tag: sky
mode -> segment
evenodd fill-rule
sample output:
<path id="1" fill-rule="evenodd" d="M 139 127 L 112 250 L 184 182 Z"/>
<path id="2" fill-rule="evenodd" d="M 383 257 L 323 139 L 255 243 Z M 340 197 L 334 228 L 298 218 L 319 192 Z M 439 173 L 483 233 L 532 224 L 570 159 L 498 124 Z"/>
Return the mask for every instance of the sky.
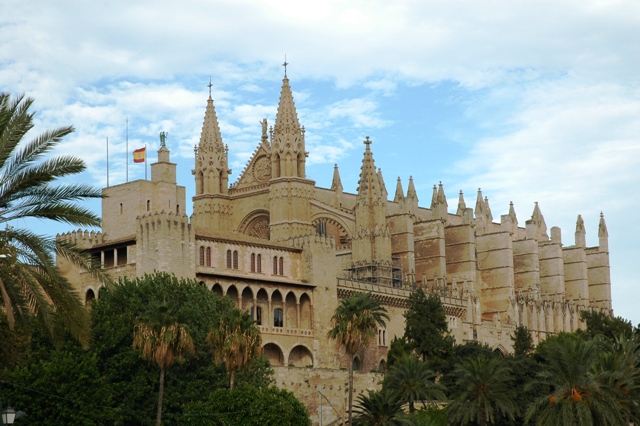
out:
<path id="1" fill-rule="evenodd" d="M 89 167 L 78 179 L 102 187 L 107 184 L 107 137 L 110 185 L 144 178 L 144 166 L 131 163 L 131 151 L 147 145 L 150 163 L 155 160 L 161 131 L 168 132 L 167 145 L 178 168 L 178 182 L 193 196 L 193 148 L 199 140 L 210 83 L 224 143 L 229 144 L 233 183 L 260 141 L 262 118 L 273 125 L 286 61 L 300 122 L 306 127 L 307 175 L 321 187 L 330 187 L 334 164 L 338 164 L 345 191 L 355 193 L 366 135 L 370 137 L 376 165 L 381 168 L 391 197 L 399 176 L 405 190 L 412 175 L 421 205 L 429 207 L 433 185 L 442 180 L 452 214 L 462 189 L 468 206 L 474 206 L 478 187 L 488 197 L 494 218 L 506 213 L 512 200 L 521 227 L 530 216 L 537 201 L 548 227 L 560 226 L 564 246 L 573 245 L 577 214 L 584 218 L 588 246 L 598 245 L 598 220 L 602 211 L 608 226 L 614 314 L 640 324 L 640 281 L 634 268 L 640 257 L 639 197 L 640 161 L 640 1 L 528 0 L 517 1 L 431 0 L 225 1 L 83 1 L 4 0 L 0 8 L 0 91 L 33 97 L 36 125 L 31 134 L 70 124 L 76 129 L 51 155 L 79 155 Z M 67 231 L 70 227 L 31 222 L 14 224 L 46 233 Z M 87 204 L 99 213 L 99 202 Z"/>

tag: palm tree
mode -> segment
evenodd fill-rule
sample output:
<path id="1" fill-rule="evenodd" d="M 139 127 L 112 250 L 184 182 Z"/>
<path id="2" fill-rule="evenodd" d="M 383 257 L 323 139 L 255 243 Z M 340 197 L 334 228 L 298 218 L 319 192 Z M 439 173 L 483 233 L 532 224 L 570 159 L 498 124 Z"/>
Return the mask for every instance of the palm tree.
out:
<path id="1" fill-rule="evenodd" d="M 22 142 L 25 135 L 34 126 L 33 119 L 34 113 L 28 112 L 34 100 L 20 95 L 12 99 L 9 94 L 2 92 L 0 96 L 0 225 L 21 219 L 35 218 L 52 220 L 80 226 L 100 226 L 100 219 L 90 211 L 75 204 L 79 200 L 102 197 L 100 191 L 83 184 L 53 184 L 57 179 L 72 176 L 85 170 L 86 166 L 82 160 L 71 156 L 44 158 L 63 138 L 75 130 L 71 126 L 45 131 L 28 142 Z M 60 338 L 57 332 L 59 322 L 78 340 L 84 345 L 88 345 L 89 335 L 88 315 L 78 294 L 56 267 L 54 255 L 61 256 L 88 271 L 105 283 L 109 279 L 91 264 L 90 256 L 68 243 L 57 243 L 53 237 L 38 235 L 29 230 L 7 226 L 0 233 L 0 297 L 10 328 L 30 315 L 35 315 L 45 327 L 55 342 Z"/>
<path id="2" fill-rule="evenodd" d="M 353 364 L 356 354 L 367 347 L 370 341 L 376 334 L 377 328 L 385 326 L 385 321 L 390 319 L 385 310 L 378 299 L 372 298 L 370 293 L 359 293 L 349 298 L 341 300 L 331 320 L 332 329 L 328 331 L 328 337 L 335 340 L 337 347 L 342 347 L 349 356 L 348 371 L 349 371 L 348 418 L 349 425 L 351 425 L 352 415 L 353 381 Z"/>
<path id="3" fill-rule="evenodd" d="M 455 374 L 463 390 L 450 406 L 449 415 L 449 421 L 453 424 L 457 425 L 478 424 L 484 426 L 495 423 L 499 418 L 504 417 L 514 420 L 514 414 L 518 409 L 512 397 L 514 391 L 511 385 L 512 379 L 510 371 L 501 359 L 495 358 L 489 358 L 483 355 L 464 360 L 456 369 Z"/>
<path id="4" fill-rule="evenodd" d="M 357 426 L 406 426 L 413 425 L 408 419 L 404 418 L 404 413 L 402 409 L 402 401 L 398 398 L 398 394 L 388 389 L 384 389 L 380 391 L 368 391 L 368 395 L 360 394 L 356 403 L 355 412 L 356 416 L 353 420 L 353 424 Z"/>
<path id="5" fill-rule="evenodd" d="M 181 361 L 186 355 L 195 353 L 193 341 L 185 326 L 173 321 L 169 309 L 165 304 L 158 308 L 156 316 L 136 324 L 134 331 L 133 348 L 141 350 L 141 357 L 150 362 L 155 362 L 160 368 L 159 390 L 157 414 L 157 426 L 161 424 L 165 369 L 172 365 L 174 361 Z"/>
<path id="6" fill-rule="evenodd" d="M 542 344 L 539 351 L 544 363 L 544 368 L 538 375 L 537 380 L 528 386 L 545 385 L 550 389 L 550 393 L 541 397 L 530 406 L 525 417 L 526 422 L 534 418 L 536 425 L 560 424 L 569 426 L 576 425 L 625 425 L 624 411 L 609 387 L 611 372 L 607 369 L 595 368 L 602 350 L 602 342 L 595 340 L 587 340 L 575 335 L 565 335 L 550 339 Z"/>
<path id="7" fill-rule="evenodd" d="M 415 402 L 436 399 L 445 400 L 442 386 L 434 382 L 435 373 L 428 369 L 426 364 L 410 354 L 405 354 L 390 368 L 386 376 L 383 384 L 384 388 L 397 392 L 401 401 L 409 403 L 409 409 L 411 414 L 415 414 Z"/>
<path id="8" fill-rule="evenodd" d="M 253 361 L 259 357 L 261 353 L 261 334 L 255 323 L 247 312 L 242 312 L 237 309 L 233 309 L 229 315 L 221 318 L 218 326 L 212 329 L 207 338 L 214 350 L 216 362 L 224 362 L 228 373 L 230 374 L 230 389 L 234 388 L 236 370 L 251 366 Z"/>

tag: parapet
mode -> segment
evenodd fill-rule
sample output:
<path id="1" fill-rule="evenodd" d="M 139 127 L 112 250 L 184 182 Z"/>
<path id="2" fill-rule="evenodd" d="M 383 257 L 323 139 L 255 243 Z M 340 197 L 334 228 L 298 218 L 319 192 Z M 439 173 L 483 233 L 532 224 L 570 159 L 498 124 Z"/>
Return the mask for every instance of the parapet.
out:
<path id="1" fill-rule="evenodd" d="M 104 234 L 101 232 L 91 231 L 78 229 L 77 231 L 72 231 L 65 233 L 56 235 L 56 240 L 75 244 L 78 248 L 86 249 L 99 244 L 103 244 L 105 241 Z"/>

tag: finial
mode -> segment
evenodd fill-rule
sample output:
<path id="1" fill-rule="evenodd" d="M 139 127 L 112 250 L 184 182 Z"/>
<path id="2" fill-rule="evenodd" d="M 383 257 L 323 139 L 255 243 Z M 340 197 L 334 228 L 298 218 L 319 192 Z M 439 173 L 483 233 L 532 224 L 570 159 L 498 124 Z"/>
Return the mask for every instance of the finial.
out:
<path id="1" fill-rule="evenodd" d="M 282 65 L 284 68 L 284 74 L 286 78 L 287 65 L 289 65 L 289 64 L 286 60 L 286 53 L 285 56 L 285 60 L 283 64 Z"/>
<path id="2" fill-rule="evenodd" d="M 603 218 L 604 216 L 603 212 L 601 210 L 600 214 L 600 218 Z"/>
<path id="3" fill-rule="evenodd" d="M 368 150 L 369 146 L 372 142 L 369 137 L 370 136 L 366 136 L 366 138 L 364 142 L 363 142 L 366 146 L 367 144 L 367 148 Z"/>
<path id="4" fill-rule="evenodd" d="M 210 77 L 210 81 L 208 85 L 207 85 L 209 89 L 209 97 L 211 97 L 212 92 L 211 87 L 212 89 L 211 75 Z"/>

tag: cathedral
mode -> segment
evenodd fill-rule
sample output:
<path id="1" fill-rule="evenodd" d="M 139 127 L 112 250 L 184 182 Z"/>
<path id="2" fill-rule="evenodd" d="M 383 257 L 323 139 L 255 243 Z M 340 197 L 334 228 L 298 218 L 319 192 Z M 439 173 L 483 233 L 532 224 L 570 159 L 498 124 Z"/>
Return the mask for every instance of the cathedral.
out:
<path id="1" fill-rule="evenodd" d="M 323 416 L 326 423 L 345 414 L 347 357 L 327 337 L 331 317 L 340 300 L 359 292 L 369 292 L 387 308 L 390 320 L 365 351 L 354 360 L 356 392 L 376 387 L 385 368 L 388 348 L 393 336 L 402 336 L 408 296 L 420 286 L 426 293 L 438 295 L 443 303 L 451 334 L 458 343 L 477 340 L 507 354 L 512 348 L 511 335 L 517 325 L 527 325 L 537 343 L 549 334 L 579 329 L 581 309 L 612 313 L 607 227 L 601 213 L 597 247 L 586 247 L 584 222 L 578 214 L 573 244 L 563 245 L 559 227 L 548 228 L 537 202 L 529 219 L 519 222 L 512 204 L 508 213 L 494 219 L 487 199 L 479 188 L 474 208 L 468 207 L 461 191 L 456 209 L 449 208 L 442 182 L 434 187 L 430 205 L 420 206 L 412 178 L 408 180 L 406 193 L 398 177 L 392 201 L 374 157 L 375 145 L 368 137 L 364 140 L 358 187 L 354 194 L 344 191 L 336 164 L 330 189 L 319 187 L 306 174 L 305 128 L 299 122 L 289 80 L 284 74 L 275 123 L 270 127 L 265 118 L 252 156 L 233 184 L 230 180 L 229 149 L 224 143 L 211 93 L 207 101 L 199 144 L 195 148 L 193 173 L 195 186 L 191 217 L 186 215 L 186 190 L 176 181 L 176 164 L 170 162 L 170 153 L 162 137 L 157 162 L 151 165 L 151 180 L 140 180 L 103 188 L 101 232 L 75 231 L 56 236 L 60 241 L 71 241 L 90 253 L 114 279 L 124 276 L 132 278 L 162 270 L 186 278 L 196 278 L 215 293 L 231 298 L 239 309 L 249 311 L 261 330 L 264 353 L 274 367 L 277 385 L 292 391 L 307 404 L 315 424 Z M 59 257 L 58 266 L 83 296 L 87 304 L 99 296 L 99 285 L 86 274 Z"/>

